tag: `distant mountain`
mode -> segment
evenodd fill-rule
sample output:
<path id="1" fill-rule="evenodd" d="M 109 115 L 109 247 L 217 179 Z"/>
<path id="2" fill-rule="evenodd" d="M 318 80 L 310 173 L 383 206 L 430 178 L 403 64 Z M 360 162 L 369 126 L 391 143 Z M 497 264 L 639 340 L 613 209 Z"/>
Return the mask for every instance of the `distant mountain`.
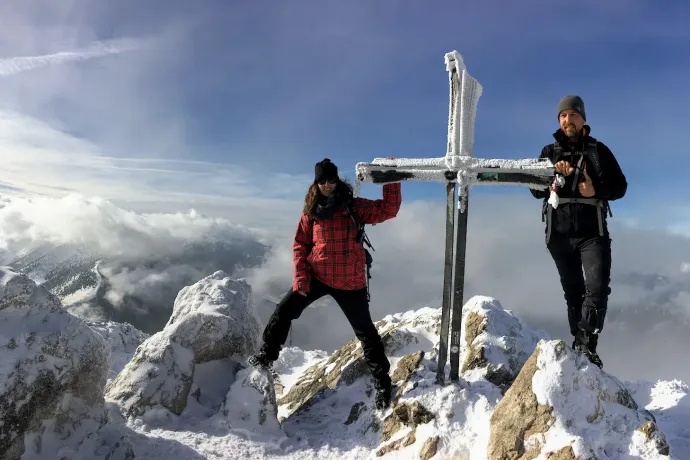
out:
<path id="1" fill-rule="evenodd" d="M 98 261 L 104 257 L 85 248 L 70 244 L 59 245 L 43 244 L 11 262 L 10 266 L 27 274 L 35 281 L 42 284 L 48 289 L 60 297 L 64 303 L 70 304 L 80 300 L 89 298 L 91 294 L 95 293 L 100 281 L 100 276 L 95 268 Z"/>
<path id="2" fill-rule="evenodd" d="M 622 273 L 612 279 L 612 293 L 609 303 L 608 321 L 623 321 L 630 326 L 634 325 L 641 330 L 648 329 L 650 324 L 662 321 L 672 322 L 679 326 L 686 327 L 690 319 L 690 276 L 686 273 L 679 273 L 671 275 L 666 275 L 655 273 L 642 273 L 631 271 Z"/>
<path id="3" fill-rule="evenodd" d="M 141 256 L 115 256 L 103 254 L 72 244 L 55 245 L 45 244 L 30 250 L 6 265 L 26 274 L 59 296 L 65 308 L 82 317 L 99 321 L 129 322 L 146 333 L 154 333 L 161 329 L 170 316 L 174 300 L 180 289 L 218 270 L 222 270 L 234 277 L 244 269 L 259 266 L 263 261 L 270 247 L 250 238 L 239 238 L 226 241 L 208 241 L 187 243 L 164 254 Z"/>

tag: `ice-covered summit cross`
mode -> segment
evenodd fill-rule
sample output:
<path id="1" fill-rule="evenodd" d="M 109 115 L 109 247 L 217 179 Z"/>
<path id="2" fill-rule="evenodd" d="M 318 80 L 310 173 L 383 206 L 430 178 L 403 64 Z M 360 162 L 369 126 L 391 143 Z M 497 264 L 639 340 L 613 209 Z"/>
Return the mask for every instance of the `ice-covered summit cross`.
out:
<path id="1" fill-rule="evenodd" d="M 542 190 L 551 185 L 555 173 L 553 165 L 548 159 L 524 159 L 520 160 L 475 158 L 473 152 L 477 104 L 482 92 L 482 86 L 469 74 L 461 56 L 456 50 L 445 55 L 446 69 L 449 73 L 450 99 L 446 156 L 437 158 L 395 159 L 376 158 L 371 163 L 357 163 L 356 168 L 357 191 L 360 182 L 365 181 L 379 184 L 402 181 L 430 181 L 446 183 L 447 208 L 446 219 L 446 250 L 440 346 L 438 361 L 437 381 L 442 384 L 445 379 L 444 370 L 447 358 L 449 328 L 451 329 L 450 356 L 450 379 L 454 381 L 459 379 L 459 360 L 464 282 L 468 203 L 470 186 L 483 184 L 522 185 Z M 458 187 L 457 218 L 455 211 L 455 191 Z"/>

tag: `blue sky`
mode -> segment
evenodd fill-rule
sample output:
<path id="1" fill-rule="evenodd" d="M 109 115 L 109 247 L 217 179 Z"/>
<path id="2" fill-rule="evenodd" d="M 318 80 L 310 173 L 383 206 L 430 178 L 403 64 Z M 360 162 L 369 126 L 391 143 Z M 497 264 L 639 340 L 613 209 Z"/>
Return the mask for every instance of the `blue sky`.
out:
<path id="1" fill-rule="evenodd" d="M 584 98 L 592 134 L 612 148 L 630 181 L 628 196 L 614 206 L 615 215 L 669 225 L 690 221 L 685 203 L 690 195 L 675 185 L 685 182 L 684 114 L 690 76 L 690 7 L 684 2 L 620 1 L 567 4 L 535 0 L 524 2 L 435 2 L 433 11 L 427 3 L 404 1 L 301 2 L 155 1 L 145 3 L 126 1 L 104 6 L 78 0 L 57 6 L 35 1 L 0 8 L 0 14 L 11 19 L 0 35 L 0 55 L 5 59 L 81 50 L 97 41 L 130 40 L 135 49 L 76 62 L 55 63 L 1 77 L 0 108 L 14 124 L 5 129 L 4 163 L 25 162 L 6 171 L 5 186 L 56 194 L 73 191 L 126 201 L 157 200 L 184 204 L 232 198 L 299 201 L 310 180 L 315 162 L 326 156 L 336 161 L 344 175 L 353 178 L 354 164 L 381 156 L 436 157 L 445 155 L 448 91 L 443 54 L 456 49 L 484 88 L 477 114 L 475 155 L 483 157 L 524 158 L 537 156 L 557 126 L 555 108 L 561 95 L 575 92 Z M 441 184 L 406 184 L 406 198 L 444 199 Z M 529 193 L 526 189 L 475 188 L 475 194 Z M 15 153 L 38 144 L 45 149 L 34 156 Z M 381 193 L 367 184 L 361 192 L 366 196 Z"/>

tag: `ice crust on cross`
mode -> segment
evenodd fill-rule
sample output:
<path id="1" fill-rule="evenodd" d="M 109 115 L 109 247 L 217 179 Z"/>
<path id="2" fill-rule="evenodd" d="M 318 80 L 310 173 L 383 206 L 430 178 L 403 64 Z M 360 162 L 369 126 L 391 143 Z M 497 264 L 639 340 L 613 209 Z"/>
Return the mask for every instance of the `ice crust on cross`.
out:
<path id="1" fill-rule="evenodd" d="M 396 159 L 376 158 L 372 163 L 357 163 L 356 168 L 356 194 L 362 180 L 372 179 L 374 173 L 390 170 L 401 175 L 407 175 L 415 181 L 454 182 L 458 184 L 459 208 L 464 211 L 467 191 L 474 184 L 494 184 L 499 185 L 516 184 L 542 190 L 548 187 L 543 178 L 554 178 L 553 164 L 546 159 L 527 159 L 519 160 L 497 159 L 479 159 L 474 157 L 473 151 L 477 105 L 483 91 L 481 84 L 469 74 L 462 57 L 456 50 L 445 54 L 444 58 L 449 77 L 450 91 L 448 125 L 447 150 L 445 156 L 440 158 Z M 499 174 L 503 175 L 500 180 L 488 180 L 478 173 Z M 527 173 L 527 178 L 512 178 L 506 175 L 513 173 Z"/>
<path id="2" fill-rule="evenodd" d="M 477 105 L 483 91 L 481 84 L 469 74 L 461 56 L 456 50 L 444 55 L 446 69 L 449 73 L 450 78 L 457 78 L 459 97 L 450 98 L 449 117 L 448 148 L 446 156 L 449 169 L 457 170 L 461 166 L 457 164 L 459 156 L 473 156 L 474 133 Z"/>

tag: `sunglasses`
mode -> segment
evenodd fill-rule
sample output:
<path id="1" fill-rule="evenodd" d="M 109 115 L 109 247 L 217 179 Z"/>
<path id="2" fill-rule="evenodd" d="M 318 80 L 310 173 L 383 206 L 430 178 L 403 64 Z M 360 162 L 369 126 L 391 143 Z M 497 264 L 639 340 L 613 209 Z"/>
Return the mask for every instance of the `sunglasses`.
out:
<path id="1" fill-rule="evenodd" d="M 337 184 L 337 179 L 332 179 L 323 179 L 318 181 L 317 183 L 320 185 L 333 184 L 331 185 Z"/>

